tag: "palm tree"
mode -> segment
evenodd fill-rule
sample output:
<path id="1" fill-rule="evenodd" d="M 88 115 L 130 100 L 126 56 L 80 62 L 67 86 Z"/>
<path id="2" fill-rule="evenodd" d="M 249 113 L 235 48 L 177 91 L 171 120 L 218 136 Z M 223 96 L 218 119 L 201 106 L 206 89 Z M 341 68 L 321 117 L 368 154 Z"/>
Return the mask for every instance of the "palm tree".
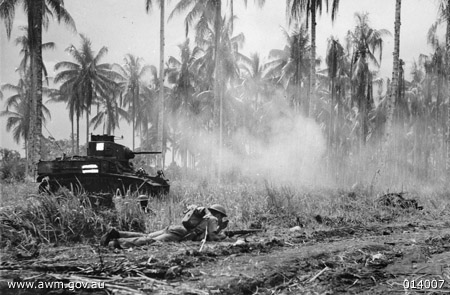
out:
<path id="1" fill-rule="evenodd" d="M 334 118 L 334 113 L 336 102 L 336 94 L 337 90 L 336 83 L 336 79 L 345 71 L 344 66 L 344 61 L 345 55 L 343 46 L 339 43 L 340 42 L 332 37 L 328 41 L 328 45 L 326 57 L 326 61 L 328 74 L 328 78 L 330 79 L 330 87 L 331 91 L 330 104 L 330 109 L 329 132 L 329 142 L 330 148 L 332 148 L 335 135 L 338 135 L 335 129 Z M 341 122 L 340 123 L 339 111 L 338 113 L 338 117 L 339 123 L 335 126 L 339 126 Z M 338 105 L 341 105 L 340 101 L 338 101 Z M 338 110 L 341 108 L 338 106 Z"/>
<path id="2" fill-rule="evenodd" d="M 181 151 L 181 158 L 184 167 L 187 168 L 189 150 L 188 146 L 189 138 L 194 132 L 192 124 L 195 120 L 194 116 L 195 96 L 194 96 L 197 77 L 194 67 L 198 58 L 203 52 L 199 47 L 195 47 L 192 51 L 189 45 L 189 38 L 186 41 L 178 46 L 180 51 L 180 60 L 172 56 L 168 58 L 168 80 L 173 86 L 169 101 L 170 108 L 173 118 L 173 134 L 174 140 L 172 143 L 172 148 L 175 147 L 175 142 L 179 142 L 178 146 Z M 174 148 L 171 152 L 174 153 Z"/>
<path id="3" fill-rule="evenodd" d="M 436 102 L 433 114 L 435 118 L 435 129 L 438 134 L 442 134 L 441 143 L 442 141 L 442 156 L 445 160 L 447 151 L 446 148 L 447 138 L 447 127 L 446 125 L 448 118 L 445 117 L 448 106 L 444 97 L 447 96 L 445 92 L 447 88 L 443 86 L 446 81 L 446 75 L 448 75 L 448 69 L 446 69 L 446 50 L 444 42 L 440 41 L 437 35 L 437 30 L 438 24 L 436 21 L 429 30 L 427 38 L 428 44 L 432 47 L 433 51 L 428 61 L 429 69 L 435 83 L 436 97 Z"/>
<path id="4" fill-rule="evenodd" d="M 311 45 L 310 56 L 311 60 L 316 61 L 316 13 L 322 14 L 323 0 L 286 0 L 286 14 L 289 24 L 295 21 L 300 21 L 303 15 L 306 15 L 306 22 L 308 27 L 308 23 L 309 17 L 311 20 Z M 316 64 L 311 62 L 310 67 L 310 96 L 307 100 L 306 106 L 309 114 L 309 108 L 311 97 L 314 101 L 315 97 L 315 89 L 316 85 L 315 81 L 316 79 L 315 75 L 316 71 L 315 68 Z M 331 14 L 331 18 L 334 22 L 339 6 L 339 0 L 333 0 L 332 5 Z M 328 13 L 328 0 L 325 0 L 326 8 Z"/>
<path id="5" fill-rule="evenodd" d="M 42 122 L 43 118 L 40 116 L 42 104 L 42 28 L 48 29 L 49 15 L 51 18 L 55 15 L 59 23 L 63 21 L 71 27 L 75 29 L 75 25 L 73 20 L 69 13 L 64 9 L 64 0 L 4 0 L 0 2 L 0 18 L 4 20 L 8 38 L 10 38 L 15 14 L 15 8 L 18 4 L 22 4 L 27 17 L 28 25 L 28 35 L 30 47 L 30 62 L 31 74 L 30 85 L 31 89 L 30 93 L 32 106 L 30 116 L 30 141 L 29 158 L 36 166 L 40 156 L 40 141 L 42 134 Z"/>
<path id="6" fill-rule="evenodd" d="M 15 40 L 15 44 L 20 46 L 20 54 L 23 55 L 22 59 L 19 66 L 16 71 L 23 77 L 23 79 L 29 80 L 31 71 L 30 62 L 30 56 L 31 46 L 30 41 L 28 37 L 28 27 L 20 27 L 19 29 L 25 32 L 23 35 L 16 38 Z M 55 48 L 55 44 L 52 42 L 42 43 L 41 48 L 42 50 L 53 49 Z M 48 86 L 48 77 L 46 68 L 42 59 L 41 62 L 41 66 L 43 74 Z M 28 151 L 28 146 L 25 153 L 27 153 L 26 157 L 29 158 Z M 26 167 L 28 169 L 29 164 L 27 160 Z M 32 133 L 30 132 L 25 133 L 29 136 Z M 30 117 L 27 122 L 31 123 Z M 32 102 L 30 97 L 29 103 Z M 27 114 L 31 117 L 31 113 Z M 29 109 L 31 111 L 31 104 Z M 27 145 L 29 140 L 27 139 Z M 29 127 L 28 129 L 33 129 Z"/>
<path id="7" fill-rule="evenodd" d="M 128 119 L 128 113 L 123 109 L 122 109 L 117 101 L 118 93 L 120 92 L 118 88 L 116 91 L 113 91 L 113 94 L 107 98 L 103 97 L 100 97 L 97 103 L 97 114 L 90 120 L 90 124 L 93 124 L 93 129 L 95 129 L 103 123 L 103 134 L 107 134 L 109 135 L 114 134 L 115 129 L 119 128 L 119 124 L 120 118 Z M 99 111 L 100 106 L 101 110 Z"/>
<path id="8" fill-rule="evenodd" d="M 24 114 L 24 104 L 29 103 L 30 105 L 26 107 L 27 118 L 21 123 L 27 123 L 30 125 L 31 119 L 31 109 L 30 80 L 30 42 L 28 36 L 28 29 L 25 27 L 20 27 L 20 30 L 24 31 L 24 34 L 15 39 L 15 44 L 20 46 L 20 54 L 23 56 L 19 66 L 16 71 L 19 72 L 20 78 L 18 85 L 16 86 L 9 84 L 4 85 L 5 89 L 10 89 L 17 94 L 10 98 L 14 100 L 9 100 L 7 104 L 13 105 L 20 110 L 19 114 Z M 53 42 L 48 42 L 41 45 L 42 49 L 54 49 L 55 45 Z M 27 160 L 29 153 L 28 148 L 29 138 L 24 138 L 26 149 L 25 148 Z M 47 71 L 43 61 L 41 66 L 42 66 L 43 73 L 46 78 L 48 85 Z M 31 126 L 27 126 L 25 134 L 30 137 L 30 134 Z M 43 90 L 46 94 L 50 94 L 52 91 L 44 87 Z M 26 165 L 27 175 L 28 173 L 29 163 L 27 161 Z M 19 104 L 15 100 L 19 98 L 22 100 Z M 17 143 L 17 132 L 14 136 Z M 44 110 L 48 112 L 48 110 L 43 105 Z M 19 129 L 23 129 L 21 125 Z"/>
<path id="9" fill-rule="evenodd" d="M 132 135 L 133 139 L 132 148 L 135 149 L 135 129 L 137 124 L 136 121 L 136 113 L 140 108 L 140 93 L 144 83 L 143 81 L 147 72 L 152 71 L 153 75 L 156 76 L 156 68 L 152 66 L 142 65 L 142 59 L 131 54 L 127 54 L 124 59 L 125 64 L 122 66 L 115 64 L 118 73 L 121 77 L 121 82 L 119 83 L 123 97 L 120 104 L 123 106 L 128 105 L 128 109 L 131 113 L 132 127 Z"/>
<path id="10" fill-rule="evenodd" d="M 369 61 L 378 68 L 382 58 L 383 36 L 391 34 L 387 30 L 383 29 L 378 30 L 370 27 L 368 13 L 355 13 L 357 24 L 353 31 L 349 31 L 347 35 L 347 51 L 352 53 L 351 69 L 352 89 L 352 102 L 356 101 L 358 108 L 360 120 L 360 141 L 363 146 L 366 142 L 368 133 L 367 116 L 370 109 L 373 105 L 372 90 L 372 79 L 373 75 L 369 68 Z M 378 50 L 379 56 L 377 60 L 375 55 Z"/>
<path id="11" fill-rule="evenodd" d="M 238 61 L 243 56 L 238 52 L 245 40 L 243 33 L 232 36 L 231 25 L 233 20 L 224 18 L 221 22 L 223 24 L 219 33 L 219 37 L 218 48 L 215 47 L 217 40 L 216 33 L 213 24 L 203 28 L 203 36 L 197 36 L 197 43 L 204 51 L 204 55 L 199 58 L 198 62 L 208 66 L 204 69 L 211 69 L 210 65 L 214 64 L 213 70 L 219 75 L 214 75 L 213 80 L 214 85 L 213 88 L 214 97 L 219 98 L 213 100 L 213 118 L 212 122 L 214 127 L 219 129 L 219 162 L 217 166 L 217 173 L 220 180 L 221 170 L 221 157 L 223 142 L 224 128 L 224 124 L 227 120 L 225 112 L 230 113 L 232 101 L 226 101 L 224 97 L 226 90 L 234 87 L 239 76 L 239 66 Z M 216 59 L 216 53 L 221 57 Z"/>
<path id="12" fill-rule="evenodd" d="M 28 36 L 28 27 L 19 27 L 20 30 L 24 31 L 23 35 L 16 38 L 15 41 L 15 46 L 20 45 L 21 48 L 20 53 L 23 57 L 17 70 L 23 73 L 29 73 L 30 63 L 30 42 Z M 55 49 L 55 42 L 46 42 L 41 45 L 42 50 Z M 48 85 L 48 74 L 45 65 L 42 60 L 42 68 L 43 74 Z"/>
<path id="13" fill-rule="evenodd" d="M 79 139 L 77 136 L 77 146 L 75 150 L 75 142 L 74 121 L 74 117 L 76 117 L 77 132 L 76 133 L 78 136 L 79 132 L 79 119 L 82 113 L 84 108 L 82 100 L 77 97 L 78 96 L 71 95 L 71 85 L 66 84 L 59 87 L 58 91 L 52 94 L 50 100 L 47 102 L 62 102 L 67 104 L 67 108 L 69 111 L 69 116 L 71 123 L 71 147 L 72 147 L 71 151 L 72 155 L 79 154 Z"/>
<path id="14" fill-rule="evenodd" d="M 20 79 L 17 85 L 10 84 L 6 84 L 2 86 L 2 90 L 7 90 L 15 93 L 7 99 L 6 106 L 6 110 L 2 111 L 1 116 L 8 116 L 7 125 L 7 132 L 14 128 L 13 133 L 13 137 L 15 142 L 20 143 L 20 139 L 24 139 L 25 145 L 25 149 L 27 152 L 28 144 L 28 137 L 30 125 L 29 123 L 30 117 L 30 107 L 27 103 L 29 98 L 28 87 L 24 79 Z"/>
<path id="15" fill-rule="evenodd" d="M 30 97 L 30 83 L 25 76 L 25 78 L 20 78 L 17 85 L 9 84 L 4 84 L 1 89 L 12 92 L 14 94 L 7 98 L 6 105 L 6 109 L 0 113 L 0 116 L 4 117 L 8 117 L 7 120 L 6 128 L 8 132 L 13 130 L 13 138 L 16 143 L 20 143 L 21 139 L 24 139 L 25 153 L 26 157 L 28 157 L 30 122 L 31 104 L 29 103 Z M 44 105 L 41 111 L 42 111 L 43 119 L 44 123 L 46 117 L 50 118 L 50 112 Z M 26 173 L 28 174 L 29 165 L 27 160 L 26 165 Z M 48 89 L 44 88 L 44 93 L 49 93 Z"/>
<path id="16" fill-rule="evenodd" d="M 414 135 L 412 145 L 412 151 L 414 172 L 417 178 L 421 178 L 423 168 L 426 167 L 424 153 L 425 142 L 427 142 L 427 138 L 430 134 L 426 130 L 428 129 L 426 125 L 427 121 L 427 113 L 431 108 L 425 104 L 425 97 L 423 84 L 425 80 L 425 74 L 423 70 L 423 66 L 414 61 L 411 71 L 411 81 L 408 86 L 406 93 L 410 102 L 411 118 L 411 125 Z"/>
<path id="17" fill-rule="evenodd" d="M 270 86 L 270 82 L 266 79 L 265 74 L 267 65 L 263 63 L 258 53 L 253 53 L 248 57 L 244 55 L 240 55 L 239 62 L 241 75 L 240 75 L 242 90 L 242 94 L 244 101 L 248 102 L 251 112 L 247 115 L 251 115 L 256 113 L 260 110 L 261 106 L 267 98 Z"/>
<path id="18" fill-rule="evenodd" d="M 81 107 L 86 114 L 86 142 L 89 142 L 89 114 L 92 103 L 101 98 L 108 99 L 117 85 L 116 81 L 121 76 L 111 69 L 111 65 L 106 63 L 100 64 L 100 61 L 108 51 L 106 47 L 102 47 L 96 55 L 93 51 L 90 40 L 80 33 L 81 41 L 81 45 L 79 49 L 72 45 L 68 47 L 66 51 L 72 56 L 75 62 L 67 61 L 58 62 L 55 66 L 56 71 L 64 69 L 56 75 L 54 81 L 55 83 L 62 82 L 60 89 L 61 94 L 67 95 L 71 105 L 70 109 L 74 109 L 77 117 L 77 150 L 79 145 L 79 125 L 78 125 Z"/>
<path id="19" fill-rule="evenodd" d="M 152 81 L 154 82 L 149 85 L 143 85 L 140 91 L 139 104 L 140 104 L 136 119 L 136 124 L 140 126 L 141 132 L 141 144 L 140 142 L 141 149 L 152 150 L 159 150 L 160 146 L 159 138 L 157 137 L 160 129 L 158 125 L 159 123 L 160 110 L 158 108 L 159 104 L 158 103 L 159 96 L 158 95 L 159 91 L 158 90 L 159 87 L 155 84 L 158 79 L 156 72 L 156 68 L 153 67 L 153 78 Z"/>
<path id="20" fill-rule="evenodd" d="M 290 34 L 284 29 L 282 31 L 288 44 L 281 50 L 275 49 L 270 51 L 269 56 L 272 60 L 267 65 L 267 71 L 266 76 L 272 77 L 278 79 L 278 82 L 281 83 L 286 90 L 292 106 L 298 111 L 300 107 L 303 111 L 304 115 L 308 117 L 309 109 L 308 100 L 305 95 L 304 101 L 301 100 L 302 92 L 302 85 L 306 84 L 305 79 L 308 75 L 308 71 L 311 61 L 309 53 L 309 37 L 305 27 L 301 26 L 293 29 L 293 30 Z"/>

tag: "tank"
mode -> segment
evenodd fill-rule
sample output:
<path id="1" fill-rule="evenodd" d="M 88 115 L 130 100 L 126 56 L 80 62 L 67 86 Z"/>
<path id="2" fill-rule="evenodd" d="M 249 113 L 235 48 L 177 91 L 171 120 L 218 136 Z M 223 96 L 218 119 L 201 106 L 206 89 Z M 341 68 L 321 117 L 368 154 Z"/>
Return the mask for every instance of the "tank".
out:
<path id="1" fill-rule="evenodd" d="M 37 180 L 40 184 L 39 188 L 40 192 L 55 192 L 61 187 L 65 187 L 75 192 L 85 192 L 93 194 L 119 194 L 126 195 L 128 192 L 155 196 L 169 193 L 170 185 L 168 179 L 166 179 L 162 170 L 158 171 L 156 176 L 149 175 L 146 171 L 141 168 L 136 170 L 130 160 L 134 158 L 136 154 L 158 154 L 161 152 L 133 152 L 129 148 L 114 142 L 114 136 L 108 135 L 91 135 L 91 140 L 88 144 L 87 152 L 87 156 L 73 156 L 69 157 L 65 156 L 49 161 L 40 161 L 38 164 L 38 175 Z"/>

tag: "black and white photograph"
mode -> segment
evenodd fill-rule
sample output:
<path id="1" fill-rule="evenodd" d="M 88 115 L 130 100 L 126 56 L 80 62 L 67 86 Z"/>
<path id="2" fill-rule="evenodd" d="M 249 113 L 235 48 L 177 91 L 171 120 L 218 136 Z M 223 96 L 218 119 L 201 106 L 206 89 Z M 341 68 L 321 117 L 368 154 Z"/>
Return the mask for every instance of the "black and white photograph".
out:
<path id="1" fill-rule="evenodd" d="M 371 294 L 450 294 L 450 0 L 19 0 L 0 0 L 0 294 L 93 294 L 97 295 L 194 294 L 202 295 Z"/>

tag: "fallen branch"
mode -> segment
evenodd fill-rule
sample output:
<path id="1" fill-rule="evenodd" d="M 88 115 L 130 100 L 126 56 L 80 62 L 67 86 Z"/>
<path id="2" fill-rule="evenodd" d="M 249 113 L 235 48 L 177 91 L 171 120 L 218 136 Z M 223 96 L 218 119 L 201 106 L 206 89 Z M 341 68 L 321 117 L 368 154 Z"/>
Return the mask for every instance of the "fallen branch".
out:
<path id="1" fill-rule="evenodd" d="M 308 281 L 310 283 L 312 283 L 314 281 L 321 275 L 326 271 L 330 269 L 330 268 L 326 266 L 324 269 L 323 269 Z"/>
<path id="2" fill-rule="evenodd" d="M 202 252 L 202 250 L 206 242 L 208 233 L 208 226 L 206 226 L 205 231 L 205 235 L 202 241 L 201 248 L 200 246 L 199 252 Z"/>

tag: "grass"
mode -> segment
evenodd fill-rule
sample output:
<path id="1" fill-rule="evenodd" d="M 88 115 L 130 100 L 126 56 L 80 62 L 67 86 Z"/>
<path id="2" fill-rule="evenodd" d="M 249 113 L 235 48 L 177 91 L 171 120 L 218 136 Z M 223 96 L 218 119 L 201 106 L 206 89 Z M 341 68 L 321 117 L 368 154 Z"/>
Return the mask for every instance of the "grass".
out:
<path id="1" fill-rule="evenodd" d="M 252 226 L 261 226 L 267 228 L 287 228 L 298 225 L 305 227 L 368 225 L 374 223 L 425 219 L 434 220 L 450 217 L 450 192 L 445 189 L 431 189 L 425 188 L 411 192 L 407 197 L 416 199 L 425 209 L 421 211 L 380 208 L 375 201 L 376 196 L 384 193 L 362 188 L 351 190 L 329 188 L 282 186 L 267 182 L 263 183 L 252 182 L 221 185 L 204 181 L 197 183 L 190 181 L 173 181 L 170 194 L 162 198 L 152 198 L 149 203 L 150 212 L 146 213 L 141 210 L 135 196 L 121 197 L 114 197 L 115 209 L 97 209 L 85 194 L 74 195 L 66 190 L 53 195 L 36 195 L 37 185 L 28 183 L 1 184 L 0 232 L 1 234 L 0 247 L 6 249 L 20 248 L 27 249 L 36 244 L 49 244 L 98 243 L 100 236 L 111 226 L 124 230 L 151 232 L 180 222 L 187 206 L 193 204 L 205 206 L 220 203 L 227 208 L 230 221 L 230 229 L 245 228 Z"/>

